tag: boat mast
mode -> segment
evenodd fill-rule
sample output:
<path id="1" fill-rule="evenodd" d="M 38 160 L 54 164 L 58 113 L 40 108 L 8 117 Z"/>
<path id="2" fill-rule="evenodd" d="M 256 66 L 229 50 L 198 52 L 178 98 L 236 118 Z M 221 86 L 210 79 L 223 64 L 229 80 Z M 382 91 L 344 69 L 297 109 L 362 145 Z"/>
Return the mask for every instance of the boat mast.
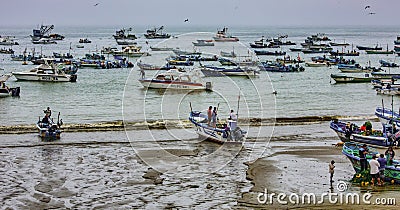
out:
<path id="1" fill-rule="evenodd" d="M 239 111 L 240 99 L 240 88 L 239 91 L 238 99 L 237 108 L 237 115 L 236 113 L 237 123 L 238 121 L 239 114 L 238 116 Z"/>

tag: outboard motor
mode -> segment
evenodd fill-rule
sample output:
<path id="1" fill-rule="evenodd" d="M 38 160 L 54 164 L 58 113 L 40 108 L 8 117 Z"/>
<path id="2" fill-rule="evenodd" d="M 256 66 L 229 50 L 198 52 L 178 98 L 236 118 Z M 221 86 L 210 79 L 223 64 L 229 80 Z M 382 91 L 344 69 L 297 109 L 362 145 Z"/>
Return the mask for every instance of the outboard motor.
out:
<path id="1" fill-rule="evenodd" d="M 12 88 L 11 91 L 11 95 L 14 97 L 19 97 L 20 93 L 20 87 L 15 87 L 17 88 Z"/>

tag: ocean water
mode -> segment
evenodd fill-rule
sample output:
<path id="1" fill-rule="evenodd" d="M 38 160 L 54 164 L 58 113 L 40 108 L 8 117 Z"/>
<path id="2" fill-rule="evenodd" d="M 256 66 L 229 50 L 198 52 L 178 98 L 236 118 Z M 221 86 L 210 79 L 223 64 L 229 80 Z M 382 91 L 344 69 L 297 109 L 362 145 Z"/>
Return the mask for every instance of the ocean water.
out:
<path id="1" fill-rule="evenodd" d="M 240 94 L 239 113 L 241 117 L 259 117 L 263 118 L 321 116 L 331 115 L 346 116 L 372 116 L 376 106 L 381 105 L 381 99 L 385 101 L 385 106 L 391 104 L 391 97 L 377 95 L 370 84 L 335 84 L 330 78 L 330 73 L 340 73 L 335 66 L 329 68 L 325 67 L 307 67 L 304 73 L 271 73 L 263 72 L 256 78 L 202 78 L 213 83 L 214 92 L 202 92 L 186 93 L 170 91 L 164 92 L 143 89 L 138 81 L 139 75 L 136 66 L 132 69 L 95 69 L 83 68 L 78 71 L 78 81 L 74 83 L 52 83 L 9 81 L 8 85 L 12 87 L 21 86 L 21 96 L 17 98 L 0 98 L 0 116 L 3 125 L 33 124 L 46 106 L 50 106 L 55 113 L 60 112 L 65 123 L 94 123 L 119 120 L 140 121 L 147 119 L 186 119 L 192 102 L 192 109 L 203 110 L 210 105 L 219 106 L 221 115 L 232 109 L 237 109 L 238 98 Z M 280 50 L 286 51 L 293 58 L 299 56 L 309 62 L 311 56 L 316 56 L 322 54 L 305 54 L 289 51 L 289 47 L 299 47 L 307 36 L 318 33 L 324 33 L 334 41 L 351 43 L 343 50 L 350 50 L 357 45 L 373 46 L 378 44 L 393 50 L 393 41 L 398 34 L 398 28 L 384 27 L 231 27 L 228 32 L 240 38 L 240 43 L 217 43 L 213 48 L 201 47 L 195 50 L 217 54 L 221 51 L 234 51 L 242 55 L 249 55 L 248 44 L 263 37 L 272 37 L 287 34 L 288 40 L 296 42 L 297 46 L 284 46 L 280 49 L 266 49 L 271 51 Z M 50 55 L 54 52 L 72 53 L 77 59 L 87 53 L 99 52 L 102 47 L 117 46 L 112 36 L 118 27 L 56 27 L 53 32 L 62 34 L 67 37 L 55 45 L 33 45 L 30 41 L 31 28 L 12 27 L 0 29 L 0 35 L 13 35 L 21 45 L 11 47 L 19 55 L 26 47 L 29 53 L 33 47 L 37 53 L 41 52 L 45 55 Z M 143 34 L 147 28 L 139 27 L 133 30 L 139 37 L 137 43 L 143 47 L 141 51 L 149 51 L 152 55 L 141 59 L 147 63 L 162 65 L 165 61 L 164 58 L 174 53 L 150 52 L 148 46 L 159 46 L 178 47 L 183 50 L 194 50 L 191 43 L 197 39 L 211 39 L 217 28 L 211 27 L 165 28 L 165 32 L 172 34 L 175 38 L 167 40 L 145 40 Z M 399 59 L 394 55 L 369 55 L 362 51 L 359 57 L 352 57 L 363 66 L 370 61 L 373 66 L 379 66 L 379 58 L 394 62 Z M 11 61 L 10 55 L 0 54 L 0 68 L 6 69 L 1 73 L 31 69 L 33 65 L 22 66 L 20 62 Z M 82 49 L 76 48 L 79 38 L 88 38 L 93 41 Z M 275 56 L 260 56 L 259 61 L 274 60 Z M 399 103 L 397 95 L 393 99 L 395 110 Z M 150 77 L 157 72 L 146 70 L 146 76 Z M 271 94 L 275 89 L 279 93 L 275 96 Z M 137 58 L 129 58 L 131 62 L 136 62 Z M 399 69 L 387 69 L 387 71 L 395 72 Z"/>

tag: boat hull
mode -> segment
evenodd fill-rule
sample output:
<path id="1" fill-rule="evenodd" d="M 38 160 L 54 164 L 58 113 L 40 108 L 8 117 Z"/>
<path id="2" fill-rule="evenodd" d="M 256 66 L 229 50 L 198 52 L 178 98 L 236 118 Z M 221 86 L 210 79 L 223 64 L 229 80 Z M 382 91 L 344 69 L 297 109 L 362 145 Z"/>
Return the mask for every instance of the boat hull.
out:
<path id="1" fill-rule="evenodd" d="M 76 81 L 76 75 L 58 75 L 40 74 L 30 74 L 14 72 L 12 74 L 15 76 L 17 80 L 30 81 L 34 81 L 53 82 L 72 82 Z"/>
<path id="2" fill-rule="evenodd" d="M 161 89 L 166 89 L 185 90 L 204 90 L 208 89 L 208 88 L 200 83 L 195 83 L 179 82 L 171 81 L 151 80 L 141 79 L 143 80 L 139 80 L 142 85 L 146 88 Z"/>

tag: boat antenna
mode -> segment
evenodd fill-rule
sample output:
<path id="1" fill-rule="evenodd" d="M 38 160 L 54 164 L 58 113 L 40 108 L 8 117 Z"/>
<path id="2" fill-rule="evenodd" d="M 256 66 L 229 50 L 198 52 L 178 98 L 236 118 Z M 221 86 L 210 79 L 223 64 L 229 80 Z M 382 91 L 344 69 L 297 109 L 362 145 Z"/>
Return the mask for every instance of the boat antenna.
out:
<path id="1" fill-rule="evenodd" d="M 57 124 L 60 128 L 61 125 L 60 124 L 60 112 L 58 112 L 57 123 Z"/>
<path id="2" fill-rule="evenodd" d="M 393 96 L 392 94 L 391 100 L 392 100 L 391 104 L 392 108 L 392 119 L 391 117 L 392 121 L 392 124 L 394 124 L 394 120 L 393 122 L 394 116 L 394 110 L 393 106 L 394 106 L 393 100 Z M 394 129 L 392 125 L 391 124 L 392 129 L 392 133 L 394 133 Z"/>
<path id="3" fill-rule="evenodd" d="M 239 91 L 238 99 L 237 108 L 237 112 L 236 116 L 237 120 L 238 121 L 239 114 L 238 116 L 239 111 L 240 97 L 240 88 Z"/>
<path id="4" fill-rule="evenodd" d="M 382 116 L 384 116 L 384 101 L 382 97 Z"/>
<path id="5" fill-rule="evenodd" d="M 193 112 L 192 107 L 192 105 L 190 101 L 189 103 L 190 107 L 190 111 Z"/>

